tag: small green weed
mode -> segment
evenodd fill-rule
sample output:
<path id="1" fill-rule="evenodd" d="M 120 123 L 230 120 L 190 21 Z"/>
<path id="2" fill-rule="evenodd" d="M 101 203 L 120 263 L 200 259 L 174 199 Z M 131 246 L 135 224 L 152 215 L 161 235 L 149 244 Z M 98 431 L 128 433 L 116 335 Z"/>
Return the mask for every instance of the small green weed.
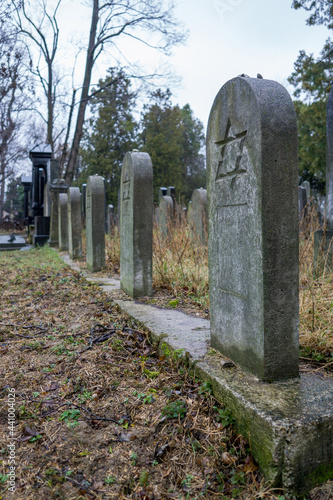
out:
<path id="1" fill-rule="evenodd" d="M 141 472 L 139 482 L 140 486 L 144 487 L 148 484 L 149 478 L 149 472 L 145 470 Z"/>
<path id="2" fill-rule="evenodd" d="M 104 480 L 105 484 L 112 484 L 117 482 L 117 478 L 115 476 L 111 475 L 109 476 L 105 479 Z"/>
<path id="3" fill-rule="evenodd" d="M 229 426 L 235 422 L 235 420 L 230 409 L 226 408 L 220 409 L 214 406 L 213 408 L 218 412 L 218 415 L 216 416 L 216 420 L 221 423 L 225 427 Z"/>
<path id="4" fill-rule="evenodd" d="M 132 452 L 130 456 L 131 462 L 132 460 L 132 465 L 135 466 L 136 464 L 136 460 L 137 462 L 138 457 L 137 453 L 133 452 Z"/>
<path id="5" fill-rule="evenodd" d="M 162 415 L 169 419 L 177 418 L 180 417 L 181 419 L 184 418 L 187 412 L 187 406 L 185 402 L 181 401 L 173 401 L 175 402 L 168 403 L 162 410 Z"/>

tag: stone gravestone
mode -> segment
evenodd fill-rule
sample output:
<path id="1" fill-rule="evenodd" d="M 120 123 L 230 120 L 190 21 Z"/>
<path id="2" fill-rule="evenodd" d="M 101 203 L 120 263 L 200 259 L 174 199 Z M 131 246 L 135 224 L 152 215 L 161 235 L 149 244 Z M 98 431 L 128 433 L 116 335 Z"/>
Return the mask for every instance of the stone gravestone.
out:
<path id="1" fill-rule="evenodd" d="M 307 201 L 309 203 L 311 195 L 311 187 L 310 182 L 306 180 L 302 182 L 301 186 L 306 189 Z"/>
<path id="2" fill-rule="evenodd" d="M 207 230 L 207 190 L 201 188 L 193 191 L 191 201 L 188 220 L 189 219 L 192 238 L 195 242 L 205 245 L 206 243 L 208 231 Z"/>
<path id="3" fill-rule="evenodd" d="M 306 188 L 302 186 L 298 186 L 298 204 L 299 216 L 300 220 L 301 220 L 306 217 L 307 213 L 307 205 L 308 201 L 307 198 L 307 193 Z"/>
<path id="4" fill-rule="evenodd" d="M 48 242 L 50 246 L 54 247 L 59 245 L 59 224 L 58 220 L 59 210 L 59 194 L 67 192 L 68 187 L 64 179 L 57 179 L 50 185 L 51 205 L 50 232 L 50 236 Z"/>
<path id="5" fill-rule="evenodd" d="M 298 309 L 298 206 L 297 192 L 298 178 L 297 130 L 296 117 L 292 101 L 284 87 L 274 81 L 240 76 L 228 81 L 217 94 L 210 114 L 207 136 L 207 163 L 209 212 L 209 258 L 211 333 L 212 346 L 220 351 L 241 367 L 252 372 L 261 379 L 269 381 L 297 376 L 299 372 Z"/>
<path id="6" fill-rule="evenodd" d="M 58 219 L 59 227 L 59 250 L 64 251 L 68 251 L 68 197 L 66 193 L 60 193 L 59 196 L 59 207 L 58 205 L 59 213 Z"/>
<path id="7" fill-rule="evenodd" d="M 325 226 L 324 230 L 319 230 L 315 232 L 314 239 L 314 273 L 317 277 L 325 271 L 332 272 L 333 268 L 332 252 L 333 242 L 333 86 L 332 88 L 327 101 L 326 118 L 326 142 L 327 140 L 326 151 L 326 216 L 324 222 Z"/>
<path id="8" fill-rule="evenodd" d="M 111 204 L 109 204 L 107 208 L 107 222 L 108 234 L 114 234 L 115 220 L 114 206 Z"/>
<path id="9" fill-rule="evenodd" d="M 104 179 L 100 176 L 96 175 L 94 176 L 89 176 L 88 178 L 86 190 L 86 261 L 88 270 L 95 273 L 105 267 L 105 196 Z"/>
<path id="10" fill-rule="evenodd" d="M 174 206 L 173 199 L 169 195 L 165 195 L 160 197 L 159 204 L 159 228 L 164 238 L 168 238 L 170 235 L 171 227 L 173 219 L 173 214 Z"/>
<path id="11" fill-rule="evenodd" d="M 120 251 L 120 263 L 121 289 L 132 297 L 148 296 L 152 295 L 152 249 L 153 227 L 153 170 L 150 156 L 146 153 L 134 151 L 126 153 L 122 167 L 120 195 L 121 202 L 120 213 L 121 220 L 120 225 L 121 244 Z"/>
<path id="12" fill-rule="evenodd" d="M 68 238 L 69 254 L 72 259 L 78 259 L 82 257 L 82 246 L 81 223 L 81 198 L 80 189 L 77 187 L 70 187 L 68 190 Z"/>

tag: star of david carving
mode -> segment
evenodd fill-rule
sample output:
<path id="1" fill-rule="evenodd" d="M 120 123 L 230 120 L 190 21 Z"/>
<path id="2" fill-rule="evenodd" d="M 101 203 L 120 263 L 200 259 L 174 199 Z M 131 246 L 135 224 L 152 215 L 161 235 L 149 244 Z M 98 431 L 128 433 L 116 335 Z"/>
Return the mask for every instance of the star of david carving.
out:
<path id="1" fill-rule="evenodd" d="M 221 147 L 221 159 L 218 164 L 216 177 L 216 181 L 220 180 L 224 178 L 231 177 L 231 188 L 233 188 L 235 184 L 237 176 L 246 173 L 246 169 L 240 167 L 242 156 L 243 154 L 244 142 L 247 132 L 247 130 L 234 134 L 232 133 L 230 120 L 229 118 L 224 139 L 215 142 L 216 146 Z M 227 156 L 229 156 L 229 160 L 227 163 Z M 233 164 L 235 168 L 232 168 Z"/>

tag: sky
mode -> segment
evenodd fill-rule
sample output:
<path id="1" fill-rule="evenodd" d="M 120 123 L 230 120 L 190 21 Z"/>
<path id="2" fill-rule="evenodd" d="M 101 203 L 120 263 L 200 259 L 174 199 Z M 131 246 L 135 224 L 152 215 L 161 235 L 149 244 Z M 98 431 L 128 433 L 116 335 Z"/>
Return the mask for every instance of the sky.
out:
<path id="1" fill-rule="evenodd" d="M 255 78 L 258 72 L 265 78 L 275 80 L 287 87 L 289 93 L 293 90 L 287 81 L 300 50 L 304 50 L 318 56 L 330 32 L 324 26 L 310 27 L 305 24 L 308 14 L 303 9 L 297 10 L 291 8 L 292 0 L 181 0 L 177 10 L 179 19 L 185 22 L 190 32 L 187 44 L 176 49 L 171 59 L 182 80 L 179 88 L 175 90 L 177 102 L 182 106 L 188 102 L 198 118 L 203 122 L 206 127 L 210 110 L 215 96 L 224 83 L 238 75 L 243 73 Z"/>
<path id="2" fill-rule="evenodd" d="M 200 119 L 206 128 L 210 110 L 217 92 L 228 80 L 243 73 L 255 78 L 258 72 L 265 78 L 275 80 L 287 87 L 289 92 L 294 91 L 287 81 L 300 50 L 304 50 L 318 56 L 329 34 L 327 28 L 320 26 L 310 27 L 306 25 L 307 13 L 302 9 L 296 11 L 291 8 L 292 0 L 175 0 L 177 5 L 175 14 L 188 31 L 188 38 L 185 45 L 175 47 L 171 56 L 165 61 L 179 78 L 178 84 L 170 81 L 169 86 L 173 96 L 173 103 L 182 106 L 189 103 L 196 118 Z M 91 2 L 79 0 L 62 0 L 59 12 L 59 23 L 62 40 L 62 51 L 59 51 L 59 61 L 64 73 L 71 74 L 69 52 L 73 40 L 83 39 L 82 47 L 86 46 L 90 26 Z M 137 62 L 149 72 L 153 72 L 163 59 L 160 54 L 126 37 L 119 46 L 120 50 L 133 61 Z M 91 84 L 96 84 L 99 78 L 105 78 L 107 68 L 115 64 L 112 54 L 103 56 L 97 60 Z M 74 83 L 76 87 L 81 84 L 85 61 L 85 51 L 82 50 L 77 60 Z M 48 6 L 53 9 L 59 0 L 48 0 Z"/>

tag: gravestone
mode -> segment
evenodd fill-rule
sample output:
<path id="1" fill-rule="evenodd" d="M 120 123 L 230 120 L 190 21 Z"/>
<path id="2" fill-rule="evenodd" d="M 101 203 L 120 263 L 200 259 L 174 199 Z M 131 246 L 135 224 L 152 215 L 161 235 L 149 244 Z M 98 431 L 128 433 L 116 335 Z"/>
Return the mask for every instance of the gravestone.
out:
<path id="1" fill-rule="evenodd" d="M 68 186 L 64 179 L 57 179 L 50 185 L 51 205 L 50 230 L 50 234 L 48 242 L 51 247 L 55 247 L 59 245 L 59 222 L 58 218 L 59 214 L 59 194 L 63 193 L 67 193 Z"/>
<path id="2" fill-rule="evenodd" d="M 274 81 L 240 76 L 228 81 L 217 94 L 210 114 L 207 136 L 207 153 L 209 240 L 209 274 L 211 329 L 212 346 L 220 351 L 241 367 L 252 372 L 261 379 L 269 381 L 299 376 L 298 348 L 298 204 L 297 193 L 298 177 L 297 130 L 296 117 L 292 101 L 284 87 Z"/>
<path id="3" fill-rule="evenodd" d="M 332 88 L 327 101 L 326 118 L 326 139 L 327 143 L 326 158 L 326 213 L 327 227 L 329 230 L 333 230 L 333 86 Z"/>
<path id="4" fill-rule="evenodd" d="M 302 219 L 307 216 L 307 204 L 308 202 L 307 197 L 307 193 L 306 188 L 302 186 L 298 186 L 298 202 L 299 218 Z"/>
<path id="5" fill-rule="evenodd" d="M 159 203 L 159 221 L 158 219 L 159 228 L 164 238 L 168 238 L 172 230 L 173 213 L 174 207 L 173 199 L 169 195 L 165 195 L 160 198 Z"/>
<path id="6" fill-rule="evenodd" d="M 70 187 L 68 190 L 68 244 L 70 257 L 73 259 L 78 259 L 82 257 L 82 246 L 81 223 L 81 198 L 80 189 L 77 187 Z"/>
<path id="7" fill-rule="evenodd" d="M 193 191 L 191 199 L 191 203 L 189 206 L 188 220 L 189 220 L 192 238 L 195 242 L 205 245 L 206 243 L 208 233 L 207 228 L 207 190 L 202 188 Z"/>
<path id="8" fill-rule="evenodd" d="M 306 189 L 307 200 L 308 204 L 311 196 L 311 189 L 310 182 L 306 180 L 307 181 L 303 181 L 301 186 Z"/>
<path id="9" fill-rule="evenodd" d="M 81 204 L 81 211 L 83 219 L 85 219 L 86 215 L 86 190 L 87 184 L 85 183 L 83 183 L 81 187 L 82 191 Z"/>
<path id="10" fill-rule="evenodd" d="M 159 190 L 159 201 L 161 197 L 167 195 L 167 188 L 165 187 L 160 187 Z"/>
<path id="11" fill-rule="evenodd" d="M 107 218 L 107 222 L 108 234 L 110 234 L 110 235 L 114 233 L 115 221 L 114 205 L 110 204 L 108 206 Z"/>
<path id="12" fill-rule="evenodd" d="M 105 267 L 105 197 L 104 178 L 100 176 L 97 175 L 88 177 L 86 192 L 86 261 L 88 270 L 95 273 Z"/>
<path id="13" fill-rule="evenodd" d="M 333 86 L 332 88 L 327 101 L 326 116 L 326 197 L 326 216 L 324 220 L 324 231 L 320 230 L 315 232 L 314 237 L 314 273 L 317 277 L 326 270 L 332 273 L 332 258 L 333 236 Z"/>
<path id="14" fill-rule="evenodd" d="M 121 202 L 120 213 L 120 230 L 121 240 L 120 263 L 121 289 L 132 297 L 151 296 L 152 292 L 152 249 L 153 227 L 153 169 L 150 157 L 147 153 L 133 151 L 126 153 L 122 167 L 120 195 Z"/>
<path id="15" fill-rule="evenodd" d="M 60 193 L 59 196 L 59 214 L 58 218 L 59 230 L 59 251 L 68 251 L 68 198 L 67 193 Z"/>

